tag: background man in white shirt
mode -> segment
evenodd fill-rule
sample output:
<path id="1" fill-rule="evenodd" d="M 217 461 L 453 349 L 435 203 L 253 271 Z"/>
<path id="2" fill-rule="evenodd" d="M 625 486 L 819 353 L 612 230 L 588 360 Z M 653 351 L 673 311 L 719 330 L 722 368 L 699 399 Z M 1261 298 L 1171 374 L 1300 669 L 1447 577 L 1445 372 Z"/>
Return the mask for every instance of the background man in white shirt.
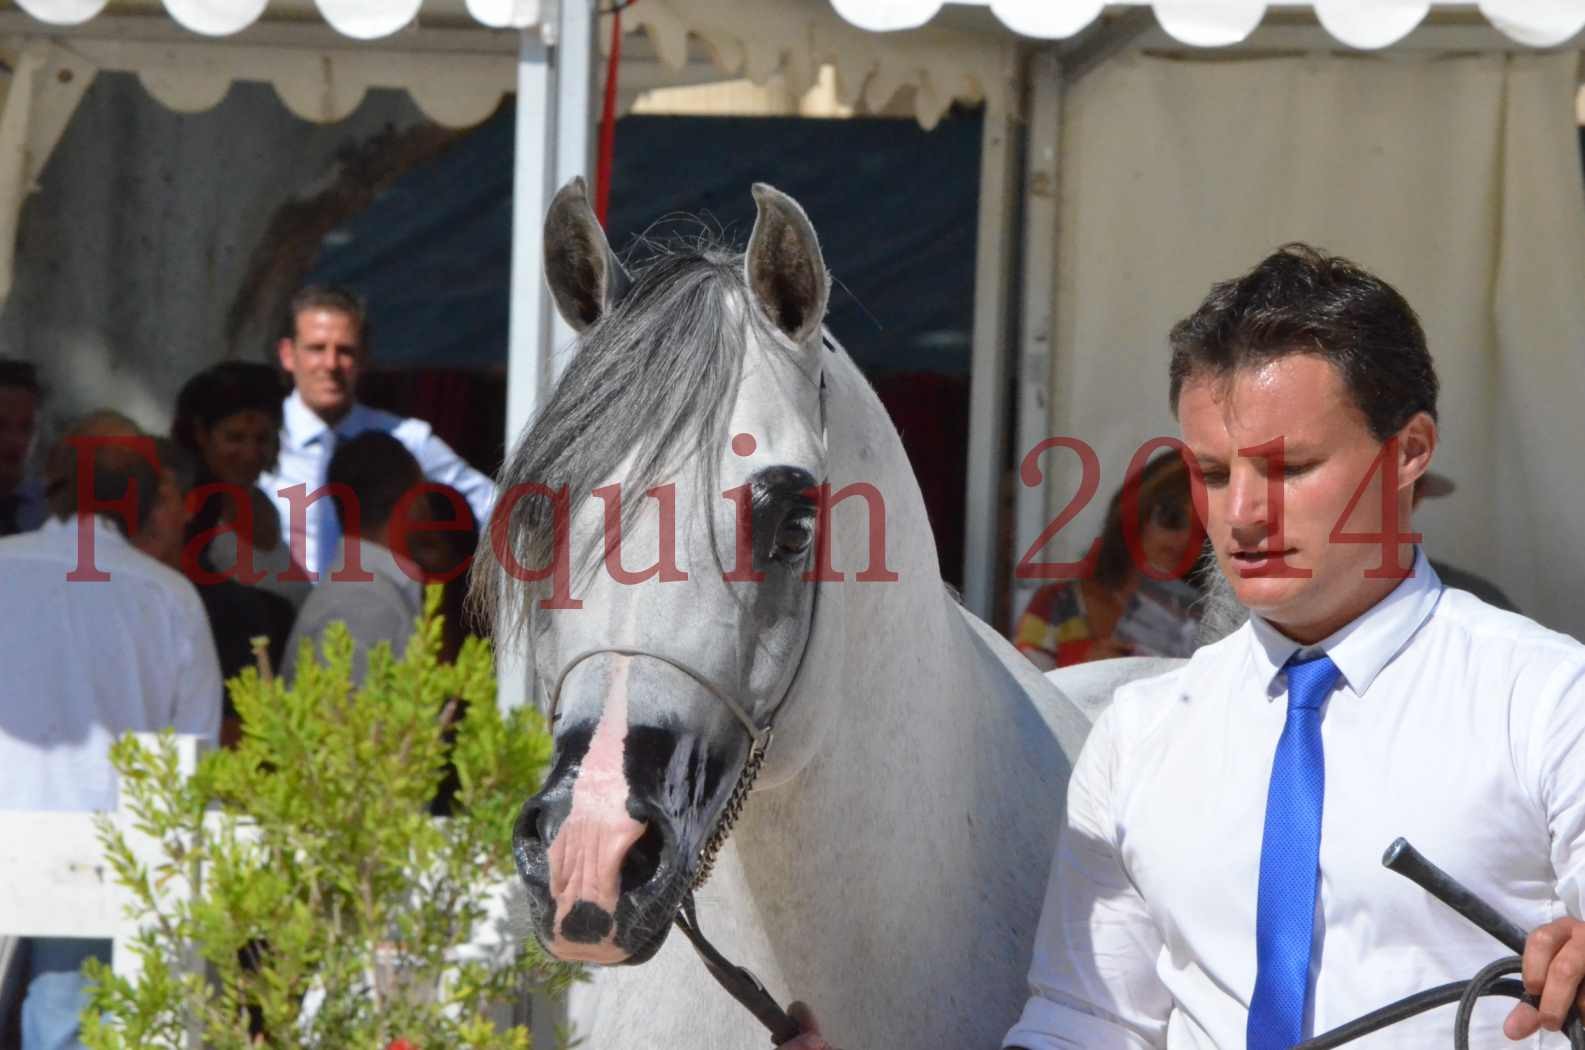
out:
<path id="1" fill-rule="evenodd" d="M 274 499 L 294 558 L 311 572 L 322 572 L 336 545 L 336 520 L 326 497 L 304 502 L 322 487 L 326 470 L 337 443 L 372 429 L 391 434 L 413 454 L 427 480 L 453 487 L 464 495 L 479 522 L 487 522 L 494 498 L 494 482 L 465 462 L 419 418 L 403 418 L 356 402 L 356 383 L 369 355 L 369 328 L 362 299 L 345 290 L 310 286 L 299 292 L 290 303 L 291 333 L 278 342 L 280 364 L 292 377 L 294 389 L 285 401 L 279 456 L 275 472 L 262 474 L 258 485 Z"/>
<path id="2" fill-rule="evenodd" d="M 414 457 L 391 435 L 369 431 L 340 444 L 326 474 L 343 534 L 326 574 L 305 601 L 288 640 L 283 672 L 289 679 L 295 675 L 298 652 L 304 639 L 312 639 L 317 647 L 331 622 L 344 622 L 356 644 L 352 673 L 356 683 L 364 678 L 369 650 L 384 640 L 398 656 L 404 651 L 423 606 L 422 570 L 407 555 L 411 528 L 427 520 L 427 502 L 422 496 L 423 476 Z"/>
<path id="3" fill-rule="evenodd" d="M 1493 939 L 1378 861 L 1399 834 L 1530 933 L 1522 977 L 1540 1008 L 1488 1000 L 1476 1012 L 1473 1045 L 1526 1038 L 1533 1047 L 1563 1045 L 1554 1032 L 1580 996 L 1585 940 L 1585 646 L 1442 585 L 1408 532 L 1413 486 L 1436 450 L 1436 379 L 1417 318 L 1394 289 L 1349 263 L 1297 245 L 1280 250 L 1243 277 L 1216 285 L 1198 310 L 1172 330 L 1171 398 L 1187 445 L 1204 476 L 1203 513 L 1219 564 L 1252 619 L 1169 674 L 1123 687 L 1096 724 L 1075 769 L 1030 975 L 1031 997 L 1006 1046 L 1257 1050 L 1290 1045 L 1415 991 L 1466 978 L 1504 952 Z M 1442 1048 L 1450 1043 L 1452 1008 L 1442 1008 L 1353 1045 Z"/>
<path id="4" fill-rule="evenodd" d="M 50 460 L 60 469 L 50 498 L 56 515 L 35 531 L 0 540 L 0 571 L 8 614 L 0 618 L 0 770 L 0 809 L 69 811 L 108 810 L 116 805 L 115 775 L 107 757 L 111 742 L 124 733 L 170 729 L 216 741 L 220 719 L 221 683 L 218 661 L 203 607 L 191 582 L 138 549 L 167 526 L 172 502 L 152 456 L 153 442 L 120 417 L 99 412 L 70 430 L 67 435 L 141 439 L 142 447 L 108 443 L 95 450 L 87 476 L 70 446 Z M 108 942 L 35 939 L 21 1025 L 23 1050 L 76 1046 L 77 1018 L 86 1001 L 79 966 L 88 955 L 108 958 Z M 95 512 L 128 498 L 127 513 Z"/>

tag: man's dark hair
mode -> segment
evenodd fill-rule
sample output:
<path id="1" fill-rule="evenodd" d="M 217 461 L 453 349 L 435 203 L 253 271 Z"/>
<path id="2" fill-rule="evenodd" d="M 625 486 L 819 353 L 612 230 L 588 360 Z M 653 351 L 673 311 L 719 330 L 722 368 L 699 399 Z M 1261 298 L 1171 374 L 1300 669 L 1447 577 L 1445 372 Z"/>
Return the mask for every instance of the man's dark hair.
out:
<path id="1" fill-rule="evenodd" d="M 27 390 L 37 395 L 41 393 L 35 365 L 31 362 L 14 359 L 0 359 L 0 388 L 11 388 Z"/>
<path id="2" fill-rule="evenodd" d="M 371 333 L 366 303 L 363 297 L 349 288 L 330 285 L 308 285 L 294 294 L 289 303 L 283 326 L 283 338 L 296 339 L 296 320 L 299 314 L 305 311 L 318 309 L 344 313 L 352 319 L 357 329 L 360 345 L 366 350 L 371 346 Z"/>
<path id="3" fill-rule="evenodd" d="M 417 461 L 401 442 L 383 431 L 368 431 L 339 443 L 326 471 L 326 483 L 332 485 L 331 496 L 344 533 L 368 534 L 386 524 L 405 493 L 423 481 L 423 474 Z M 354 516 L 344 504 L 345 499 L 351 499 L 357 512 Z"/>
<path id="4" fill-rule="evenodd" d="M 1243 276 L 1214 285 L 1198 309 L 1171 329 L 1170 404 L 1175 414 L 1184 384 L 1205 374 L 1218 378 L 1294 354 L 1311 354 L 1333 363 L 1376 439 L 1384 442 L 1421 410 L 1436 418 L 1438 382 L 1421 325 L 1407 301 L 1387 283 L 1344 258 L 1329 255 L 1303 243 L 1291 243 L 1276 251 Z"/>

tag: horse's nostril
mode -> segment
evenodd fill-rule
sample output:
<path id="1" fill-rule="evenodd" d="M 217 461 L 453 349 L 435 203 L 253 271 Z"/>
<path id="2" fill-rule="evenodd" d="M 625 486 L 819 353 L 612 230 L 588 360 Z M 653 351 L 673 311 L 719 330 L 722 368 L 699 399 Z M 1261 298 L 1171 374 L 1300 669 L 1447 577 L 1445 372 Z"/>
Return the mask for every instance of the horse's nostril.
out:
<path id="1" fill-rule="evenodd" d="M 539 843 L 544 844 L 548 843 L 552 835 L 552 831 L 550 827 L 550 811 L 547 807 L 540 810 L 536 818 L 532 823 L 534 833 Z"/>
<path id="2" fill-rule="evenodd" d="M 545 846 L 549 840 L 547 834 L 550 817 L 550 807 L 531 802 L 521 811 L 514 830 L 516 843 L 519 848 L 527 846 Z"/>
<path id="3" fill-rule="evenodd" d="M 664 839 L 655 820 L 646 824 L 644 833 L 628 852 L 622 864 L 620 875 L 620 891 L 624 896 L 649 884 L 657 873 L 663 857 Z"/>

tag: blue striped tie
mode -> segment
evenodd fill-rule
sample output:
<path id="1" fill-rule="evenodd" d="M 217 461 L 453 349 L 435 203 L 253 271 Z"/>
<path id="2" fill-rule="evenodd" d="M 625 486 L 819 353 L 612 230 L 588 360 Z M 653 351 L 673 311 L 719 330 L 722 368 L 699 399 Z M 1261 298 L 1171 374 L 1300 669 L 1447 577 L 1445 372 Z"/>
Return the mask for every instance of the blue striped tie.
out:
<path id="1" fill-rule="evenodd" d="M 1325 776 L 1321 730 L 1321 707 L 1340 674 L 1332 659 L 1324 655 L 1306 661 L 1290 660 L 1286 667 L 1289 696 L 1286 723 L 1276 748 L 1268 795 L 1260 862 L 1257 920 L 1257 974 L 1247 1026 L 1247 1050 L 1287 1050 L 1304 1038 L 1318 883 L 1319 852 Z"/>

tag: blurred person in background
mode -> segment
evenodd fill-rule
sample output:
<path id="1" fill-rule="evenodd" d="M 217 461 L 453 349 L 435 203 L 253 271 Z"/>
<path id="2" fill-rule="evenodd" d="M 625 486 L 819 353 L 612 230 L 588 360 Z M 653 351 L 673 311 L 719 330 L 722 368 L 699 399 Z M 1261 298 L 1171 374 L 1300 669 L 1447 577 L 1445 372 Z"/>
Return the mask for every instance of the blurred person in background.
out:
<path id="1" fill-rule="evenodd" d="M 368 431 L 339 443 L 325 477 L 339 525 L 340 537 L 326 571 L 305 602 L 290 637 L 282 672 L 293 678 L 301 647 L 306 640 L 320 647 L 326 629 L 335 621 L 344 622 L 356 645 L 352 679 L 360 683 L 366 672 L 369 651 L 382 641 L 389 643 L 394 654 L 401 656 L 422 612 L 424 570 L 407 555 L 414 528 L 427 519 L 427 503 L 419 488 L 425 479 L 416 458 L 393 436 L 379 431 Z"/>
<path id="2" fill-rule="evenodd" d="M 170 436 L 191 455 L 197 469 L 191 484 L 193 512 L 186 528 L 186 541 L 202 545 L 191 554 L 208 570 L 275 593 L 299 608 L 312 585 L 307 574 L 293 562 L 288 545 L 283 542 L 278 511 L 258 485 L 261 474 L 276 465 L 282 421 L 282 384 L 273 366 L 229 360 L 206 369 L 189 379 L 179 393 Z"/>
<path id="3" fill-rule="evenodd" d="M 183 573 L 196 585 L 207 615 L 225 681 L 258 664 L 254 640 L 264 638 L 269 669 L 280 669 L 296 612 L 290 601 L 271 590 L 220 576 L 210 565 L 191 551 L 190 495 L 199 470 L 190 454 L 173 441 L 162 439 L 156 442 L 161 470 L 159 494 L 149 528 L 137 544 L 141 550 Z M 241 722 L 227 690 L 222 688 L 221 746 L 232 747 L 240 738 Z"/>
<path id="4" fill-rule="evenodd" d="M 1133 485 L 1138 495 L 1138 545 L 1146 563 L 1159 574 L 1173 574 L 1175 579 L 1187 581 L 1198 562 L 1190 553 L 1199 549 L 1205 532 L 1197 527 L 1191 499 L 1189 471 L 1178 451 L 1169 449 L 1153 457 L 1112 496 L 1093 560 L 1082 578 L 1051 583 L 1036 591 L 1014 629 L 1013 644 L 1042 670 L 1133 654 L 1137 646 L 1115 634 L 1144 578 L 1130 549 L 1124 521 L 1124 493 Z"/>
<path id="5" fill-rule="evenodd" d="M 468 571 L 479 537 L 478 524 L 461 494 L 448 486 L 426 485 L 424 491 L 426 527 L 412 532 L 408 545 L 410 556 L 422 571 L 425 584 L 438 584 L 443 588 L 439 611 L 443 619 L 440 662 L 454 663 L 468 635 L 480 633 L 467 605 Z M 437 815 L 450 815 L 460 782 L 454 766 L 448 757 L 446 770 L 430 809 Z M 446 733 L 448 748 L 455 735 L 450 728 L 466 712 L 466 700 L 453 696 L 443 714 L 449 724 Z"/>
<path id="6" fill-rule="evenodd" d="M 1454 566 L 1435 558 L 1427 558 L 1445 586 L 1468 591 L 1488 604 L 1505 611 L 1520 612 L 1518 608 L 1497 584 L 1473 572 Z M 1415 481 L 1412 509 L 1418 509 L 1423 500 L 1443 498 L 1456 490 L 1455 482 L 1445 475 L 1434 471 L 1428 471 Z"/>
<path id="7" fill-rule="evenodd" d="M 28 478 L 27 466 L 35 444 L 38 410 L 41 393 L 34 366 L 28 362 L 0 359 L 0 537 L 36 529 L 43 523 L 48 513 L 42 484 L 38 478 Z"/>
<path id="8" fill-rule="evenodd" d="M 106 811 L 117 805 L 116 776 L 108 758 L 111 743 L 125 733 L 171 730 L 216 742 L 220 721 L 220 669 L 203 604 L 190 581 L 145 551 L 179 551 L 182 514 L 179 492 L 161 475 L 152 440 L 118 412 L 98 412 L 74 424 L 48 459 L 52 518 L 35 531 L 0 539 L 0 574 L 8 600 L 27 614 L 0 617 L 0 666 L 6 669 L 0 709 L 0 809 L 43 811 Z M 67 939 L 32 939 L 27 947 L 26 993 L 19 1013 L 23 1050 L 77 1048 L 79 1017 L 88 1000 L 80 966 L 90 956 L 109 962 L 110 942 Z"/>
<path id="9" fill-rule="evenodd" d="M 278 343 L 279 364 L 292 378 L 294 389 L 284 402 L 279 464 L 261 483 L 277 505 L 290 548 L 309 571 L 319 574 L 326 569 L 337 546 L 338 519 L 325 497 L 302 503 L 324 484 L 329 464 L 339 444 L 369 431 L 389 434 L 417 460 L 423 478 L 461 491 L 479 521 L 487 521 L 494 499 L 494 482 L 461 459 L 423 420 L 401 417 L 360 404 L 356 399 L 357 382 L 370 356 L 370 328 L 363 299 L 344 289 L 309 286 L 291 299 L 287 332 Z M 298 485 L 305 486 L 298 496 L 299 520 L 293 520 L 291 491 Z"/>

